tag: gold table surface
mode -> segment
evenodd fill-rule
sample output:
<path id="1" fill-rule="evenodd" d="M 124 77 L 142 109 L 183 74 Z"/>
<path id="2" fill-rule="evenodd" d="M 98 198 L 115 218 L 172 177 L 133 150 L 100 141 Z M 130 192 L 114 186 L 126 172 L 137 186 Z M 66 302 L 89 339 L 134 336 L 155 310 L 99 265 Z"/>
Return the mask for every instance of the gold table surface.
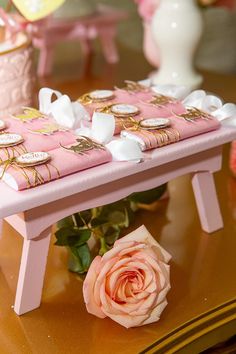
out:
<path id="1" fill-rule="evenodd" d="M 216 184 L 225 225 L 224 229 L 210 235 L 201 230 L 189 177 L 185 176 L 171 182 L 169 186 L 170 199 L 160 202 L 155 212 L 139 211 L 132 229 L 144 223 L 156 238 L 172 255 L 171 268 L 171 280 L 172 288 L 168 295 L 169 304 L 163 313 L 160 321 L 154 324 L 127 330 L 109 319 L 101 320 L 87 313 L 83 302 L 80 279 L 75 275 L 67 271 L 67 251 L 62 248 L 51 245 L 48 262 L 41 308 L 20 317 L 16 315 L 11 307 L 14 302 L 14 296 L 21 254 L 22 240 L 10 226 L 4 223 L 3 236 L 0 241 L 1 256 L 0 261 L 0 354 L 32 353 L 39 354 L 86 353 L 107 354 L 154 353 L 196 353 L 236 333 L 236 279 L 235 275 L 236 265 L 236 180 L 231 175 L 228 168 L 228 159 L 229 147 L 224 148 L 223 170 L 216 174 Z M 93 58 L 93 64 L 86 68 L 83 76 L 81 76 L 81 66 L 76 63 L 63 72 L 62 67 L 57 70 L 55 76 L 40 82 L 40 86 L 46 85 L 60 90 L 76 98 L 82 93 L 97 88 L 110 88 L 113 84 L 120 85 L 124 79 L 136 80 L 144 78 L 151 70 L 142 55 L 121 48 L 121 61 L 116 65 L 108 66 L 99 55 Z M 221 96 L 227 101 L 236 101 L 236 77 L 204 72 L 204 88 Z"/>

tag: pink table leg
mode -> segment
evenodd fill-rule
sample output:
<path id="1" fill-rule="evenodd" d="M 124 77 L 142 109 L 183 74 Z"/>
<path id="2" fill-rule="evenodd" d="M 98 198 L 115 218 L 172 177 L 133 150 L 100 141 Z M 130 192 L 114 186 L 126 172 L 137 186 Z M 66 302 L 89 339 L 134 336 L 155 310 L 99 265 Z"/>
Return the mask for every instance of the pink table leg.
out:
<path id="1" fill-rule="evenodd" d="M 22 255 L 19 275 L 14 309 L 17 314 L 20 315 L 31 310 L 36 308 L 40 306 L 43 284 L 45 271 L 50 240 L 51 232 L 51 227 L 40 234 L 38 238 L 32 240 L 28 240 L 24 237 L 24 242 Z"/>
<path id="2" fill-rule="evenodd" d="M 201 223 L 203 230 L 209 233 L 219 230 L 223 227 L 223 222 L 216 192 L 213 174 L 209 172 L 198 172 L 193 175 L 192 183 L 199 215 Z"/>
<path id="3" fill-rule="evenodd" d="M 81 48 L 82 52 L 86 59 L 89 55 L 91 55 L 92 51 L 91 41 L 90 40 L 85 38 L 81 38 L 80 41 Z"/>
<path id="4" fill-rule="evenodd" d="M 53 64 L 53 60 L 54 48 L 52 44 L 49 46 L 44 45 L 40 47 L 39 48 L 39 56 L 38 67 L 37 72 L 39 76 L 43 76 L 50 75 L 52 71 Z"/>
<path id="5" fill-rule="evenodd" d="M 107 62 L 111 64 L 117 63 L 119 61 L 119 57 L 117 47 L 115 42 L 116 32 L 116 25 L 114 24 L 110 26 L 106 26 L 105 28 L 98 28 L 98 34 L 102 47 L 104 56 Z"/>

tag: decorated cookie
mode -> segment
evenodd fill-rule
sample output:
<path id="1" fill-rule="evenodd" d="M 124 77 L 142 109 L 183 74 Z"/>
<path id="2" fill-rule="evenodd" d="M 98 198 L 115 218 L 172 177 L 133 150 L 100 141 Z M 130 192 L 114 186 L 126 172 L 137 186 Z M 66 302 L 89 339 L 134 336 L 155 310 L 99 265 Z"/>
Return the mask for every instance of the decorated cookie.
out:
<path id="1" fill-rule="evenodd" d="M 169 126 L 170 126 L 170 120 L 166 118 L 151 118 L 149 119 L 145 119 L 139 122 L 140 127 L 149 130 L 160 129 L 165 128 Z"/>
<path id="2" fill-rule="evenodd" d="M 24 139 L 21 135 L 12 133 L 3 133 L 5 134 L 0 134 L 0 148 L 7 147 L 9 147 L 17 145 L 23 142 L 24 140 Z"/>
<path id="3" fill-rule="evenodd" d="M 118 117 L 123 117 L 134 116 L 138 114 L 139 114 L 139 108 L 133 105 L 127 104 L 115 104 L 111 106 L 111 113 L 112 113 Z"/>
<path id="4" fill-rule="evenodd" d="M 105 101 L 109 100 L 114 98 L 114 94 L 112 90 L 95 90 L 91 92 L 88 95 L 90 98 L 91 99 L 96 102 Z"/>
<path id="5" fill-rule="evenodd" d="M 17 165 L 18 165 L 22 167 L 30 167 L 38 165 L 43 164 L 49 161 L 51 158 L 49 154 L 45 152 L 31 152 L 18 156 L 15 161 L 16 161 Z"/>

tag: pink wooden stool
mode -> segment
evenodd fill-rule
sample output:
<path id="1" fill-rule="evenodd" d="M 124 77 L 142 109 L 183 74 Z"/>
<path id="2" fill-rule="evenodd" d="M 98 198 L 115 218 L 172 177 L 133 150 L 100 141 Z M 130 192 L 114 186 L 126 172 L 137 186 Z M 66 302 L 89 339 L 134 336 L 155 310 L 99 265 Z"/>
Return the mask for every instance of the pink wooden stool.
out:
<path id="1" fill-rule="evenodd" d="M 62 41 L 80 40 L 81 48 L 85 58 L 90 54 L 92 50 L 91 41 L 97 37 L 100 41 L 104 56 L 108 63 L 116 63 L 119 59 L 117 48 L 115 43 L 116 31 L 118 23 L 127 18 L 127 12 L 108 7 L 99 5 L 96 13 L 92 15 L 73 20 L 54 19 L 52 16 L 28 26 L 28 30 L 32 35 L 33 41 L 33 45 L 40 50 L 38 69 L 38 75 L 43 76 L 51 74 L 53 62 L 53 56 L 55 45 Z"/>
<path id="2" fill-rule="evenodd" d="M 40 304 L 51 232 L 51 226 L 59 220 L 76 212 L 113 202 L 125 197 L 131 193 L 150 189 L 167 182 L 181 175 L 192 173 L 192 183 L 201 224 L 204 231 L 211 233 L 223 227 L 222 219 L 214 184 L 213 173 L 221 169 L 222 151 L 222 145 L 236 139 L 236 128 L 222 127 L 221 129 L 192 138 L 146 153 L 147 158 L 143 163 L 135 164 L 124 162 L 113 162 L 86 170 L 63 178 L 35 188 L 20 192 L 15 191 L 3 183 L 0 183 L 0 218 L 5 219 L 23 236 L 24 242 L 14 308 L 15 312 L 20 315 L 37 308 Z"/>

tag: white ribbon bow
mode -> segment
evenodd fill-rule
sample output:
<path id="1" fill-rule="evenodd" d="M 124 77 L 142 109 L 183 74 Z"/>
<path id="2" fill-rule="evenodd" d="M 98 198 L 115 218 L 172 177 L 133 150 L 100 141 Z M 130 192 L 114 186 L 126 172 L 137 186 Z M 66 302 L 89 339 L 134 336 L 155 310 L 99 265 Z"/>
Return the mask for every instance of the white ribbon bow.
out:
<path id="1" fill-rule="evenodd" d="M 232 103 L 223 104 L 222 100 L 216 96 L 212 95 L 208 95 L 204 90 L 195 90 L 182 101 L 183 105 L 187 107 L 192 106 L 205 111 L 209 113 L 225 125 L 236 125 L 236 105 Z"/>
<path id="2" fill-rule="evenodd" d="M 82 105 L 78 102 L 71 102 L 70 98 L 66 95 L 62 95 L 59 91 L 53 90 L 49 88 L 41 88 L 39 92 L 39 108 L 40 112 L 52 116 L 58 124 L 59 124 L 70 129 L 76 129 L 80 127 L 82 120 L 89 120 L 90 118 L 88 113 Z M 52 102 L 53 94 L 58 98 Z"/>
<path id="3" fill-rule="evenodd" d="M 112 140 L 114 134 L 115 128 L 115 120 L 114 116 L 106 113 L 95 112 L 93 115 L 91 127 L 87 127 L 82 124 L 81 128 L 76 130 L 76 134 L 86 136 L 95 140 L 100 143 L 104 144 L 111 153 L 114 161 L 132 161 L 136 163 L 140 162 L 143 158 L 141 149 L 138 143 L 127 139 L 123 139 L 119 138 Z"/>
<path id="4" fill-rule="evenodd" d="M 164 95 L 172 97 L 178 100 L 182 100 L 183 99 L 190 93 L 190 89 L 188 87 L 179 85 L 168 84 L 152 85 L 152 80 L 150 79 L 146 79 L 138 82 L 144 86 L 148 87 L 155 93 Z"/>
<path id="5" fill-rule="evenodd" d="M 190 90 L 186 86 L 182 86 L 167 84 L 165 85 L 156 85 L 151 87 L 152 91 L 153 91 L 158 94 L 160 94 L 172 97 L 178 100 L 181 100 L 189 94 Z"/>

